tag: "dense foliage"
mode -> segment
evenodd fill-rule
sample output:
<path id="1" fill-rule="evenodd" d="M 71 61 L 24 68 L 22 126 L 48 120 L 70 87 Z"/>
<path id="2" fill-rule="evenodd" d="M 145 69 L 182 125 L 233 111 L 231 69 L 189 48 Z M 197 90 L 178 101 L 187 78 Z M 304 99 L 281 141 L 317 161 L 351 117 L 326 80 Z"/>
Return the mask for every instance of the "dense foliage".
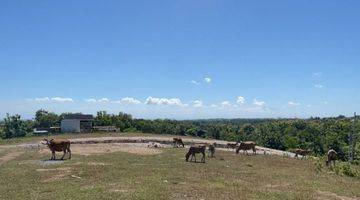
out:
<path id="1" fill-rule="evenodd" d="M 30 120 L 25 121 L 20 119 L 21 118 L 20 115 L 18 115 L 10 116 L 8 113 L 5 119 L 3 123 L 2 122 L 2 127 L 0 131 L 1 132 L 0 134 L 2 138 L 6 138 L 21 137 L 26 136 L 27 133 L 31 132 L 33 125 L 32 121 Z"/>
<path id="2" fill-rule="evenodd" d="M 310 149 L 314 155 L 323 155 L 331 148 L 335 149 L 343 160 L 347 159 L 347 154 L 349 146 L 348 135 L 353 130 L 359 133 L 359 122 L 354 128 L 353 118 L 348 118 L 341 116 L 334 118 L 287 119 L 230 119 L 194 120 L 184 120 L 180 121 L 176 120 L 160 119 L 153 120 L 139 119 L 133 119 L 131 115 L 121 112 L 117 115 L 109 114 L 104 111 L 99 111 L 94 120 L 93 124 L 97 126 L 116 126 L 121 132 L 138 132 L 160 134 L 187 135 L 198 137 L 219 139 L 233 141 L 242 141 L 249 140 L 256 141 L 259 145 L 275 149 L 286 150 L 297 148 Z M 47 127 L 59 125 L 61 120 L 65 114 L 59 115 L 43 110 L 38 110 L 34 122 L 20 120 L 20 116 L 7 116 L 4 122 L 2 138 L 7 138 L 24 136 L 31 132 L 31 128 L 38 127 Z M 360 147 L 358 144 L 355 149 L 360 153 Z M 360 138 L 356 137 L 355 141 Z"/>

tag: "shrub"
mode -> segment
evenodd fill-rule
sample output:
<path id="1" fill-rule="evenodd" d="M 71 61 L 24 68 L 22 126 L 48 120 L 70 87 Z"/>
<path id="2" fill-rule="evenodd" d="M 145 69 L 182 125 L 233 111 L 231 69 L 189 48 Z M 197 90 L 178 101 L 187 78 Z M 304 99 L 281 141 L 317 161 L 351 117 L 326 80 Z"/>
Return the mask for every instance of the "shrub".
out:
<path id="1" fill-rule="evenodd" d="M 19 115 L 10 116 L 8 113 L 4 121 L 4 127 L 3 129 L 4 133 L 3 138 L 23 137 L 29 132 L 29 128 L 26 123 L 22 120 L 21 121 L 21 116 Z"/>
<path id="2" fill-rule="evenodd" d="M 349 163 L 345 162 L 341 162 L 342 163 L 338 163 L 336 166 L 332 166 L 331 165 L 330 170 L 336 173 L 337 174 L 342 174 L 351 177 L 360 177 L 360 172 L 354 166 Z"/>

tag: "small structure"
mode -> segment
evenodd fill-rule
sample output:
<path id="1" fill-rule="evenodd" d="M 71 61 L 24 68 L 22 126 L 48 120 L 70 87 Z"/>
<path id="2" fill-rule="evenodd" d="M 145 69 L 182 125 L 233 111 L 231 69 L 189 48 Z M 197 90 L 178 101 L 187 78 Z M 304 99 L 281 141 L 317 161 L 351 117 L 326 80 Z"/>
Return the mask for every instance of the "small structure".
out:
<path id="1" fill-rule="evenodd" d="M 38 136 L 43 135 L 48 135 L 49 134 L 49 130 L 47 128 L 37 127 L 39 128 L 35 128 L 33 131 L 33 134 Z"/>
<path id="2" fill-rule="evenodd" d="M 91 132 L 92 128 L 93 117 L 92 115 L 76 114 L 70 114 L 63 117 L 65 118 L 61 121 L 61 132 L 74 133 L 80 133 L 87 132 Z"/>

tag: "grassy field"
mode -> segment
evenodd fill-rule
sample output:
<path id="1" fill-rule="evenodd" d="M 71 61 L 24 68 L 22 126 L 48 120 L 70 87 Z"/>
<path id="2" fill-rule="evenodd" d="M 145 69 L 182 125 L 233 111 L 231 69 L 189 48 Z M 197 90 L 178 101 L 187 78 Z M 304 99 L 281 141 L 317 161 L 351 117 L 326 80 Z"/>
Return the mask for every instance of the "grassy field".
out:
<path id="1" fill-rule="evenodd" d="M 0 165 L 0 199 L 348 199 L 360 199 L 360 179 L 341 176 L 331 173 L 324 167 L 320 172 L 312 160 L 300 160 L 278 156 L 272 156 L 260 155 L 254 156 L 236 155 L 232 152 L 217 151 L 216 158 L 207 159 L 207 164 L 185 162 L 184 157 L 186 149 L 179 149 L 163 149 L 162 154 L 152 155 L 140 155 L 121 152 L 89 156 L 73 155 L 72 159 L 59 164 L 43 165 L 41 161 L 48 159 L 50 155 L 39 154 L 36 150 L 27 151 Z"/>

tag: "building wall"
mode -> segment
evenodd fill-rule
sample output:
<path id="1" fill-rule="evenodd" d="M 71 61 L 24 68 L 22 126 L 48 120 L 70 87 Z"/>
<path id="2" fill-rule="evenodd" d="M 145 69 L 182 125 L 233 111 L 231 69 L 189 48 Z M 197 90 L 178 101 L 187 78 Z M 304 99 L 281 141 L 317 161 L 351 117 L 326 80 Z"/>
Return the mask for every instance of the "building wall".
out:
<path id="1" fill-rule="evenodd" d="M 80 120 L 76 119 L 65 119 L 61 121 L 61 132 L 69 133 L 74 132 L 79 133 L 80 131 Z"/>

